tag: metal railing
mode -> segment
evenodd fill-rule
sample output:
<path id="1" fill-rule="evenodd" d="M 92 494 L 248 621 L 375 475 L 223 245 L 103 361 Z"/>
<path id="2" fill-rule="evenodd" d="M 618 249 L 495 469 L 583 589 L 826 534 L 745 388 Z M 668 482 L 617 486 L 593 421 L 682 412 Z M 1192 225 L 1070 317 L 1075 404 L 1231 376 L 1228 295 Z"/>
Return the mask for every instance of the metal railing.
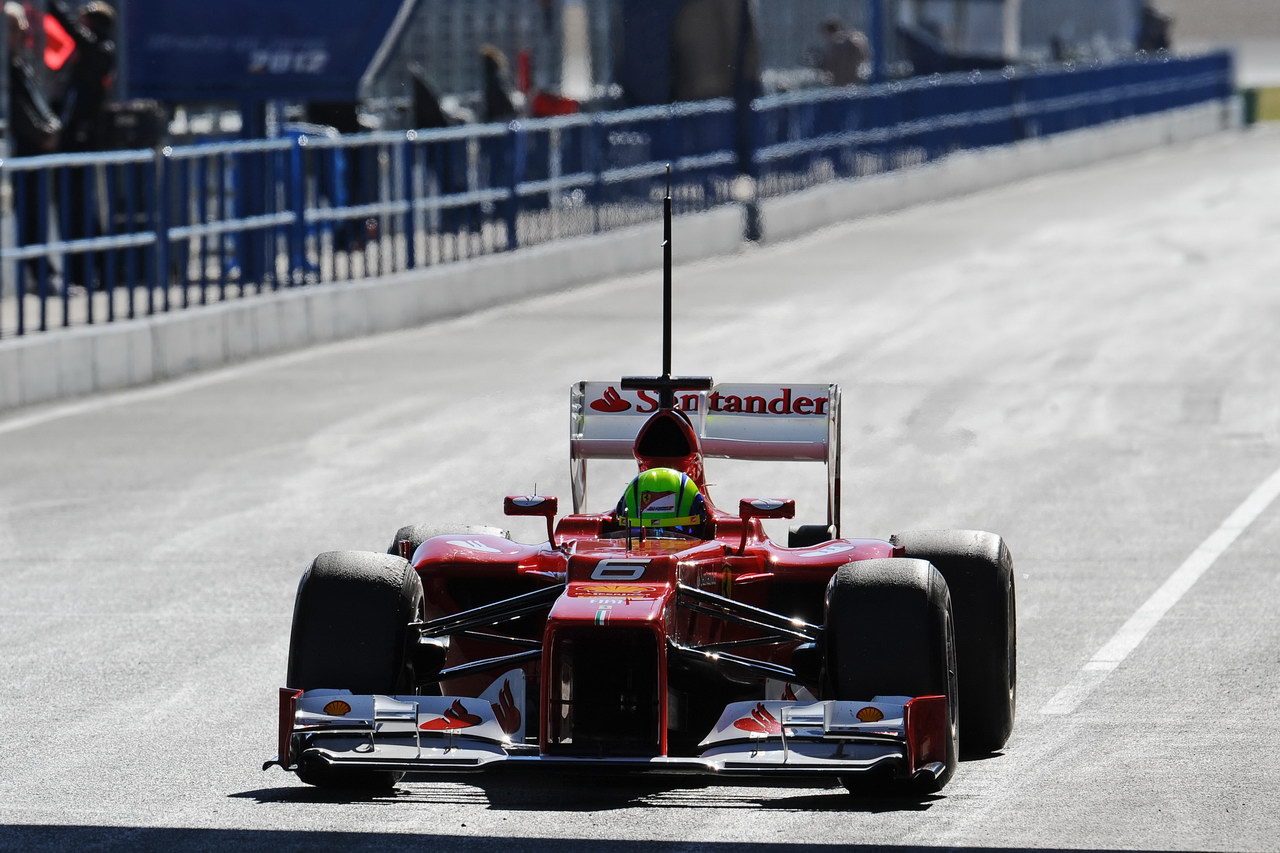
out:
<path id="1" fill-rule="evenodd" d="M 1226 53 L 1186 59 L 1154 58 L 1150 60 L 1021 71 L 1012 70 L 941 75 L 873 86 L 769 96 L 753 102 L 756 118 L 753 148 L 760 196 L 767 198 L 835 179 L 854 178 L 929 162 L 959 150 L 1001 145 L 1228 97 L 1232 90 L 1231 61 Z"/>
<path id="2" fill-rule="evenodd" d="M 341 136 L 297 131 L 279 139 L 14 159 L 0 163 L 0 185 L 12 191 L 0 222 L 0 336 L 156 314 L 273 290 L 392 274 L 660 219 L 667 163 L 672 165 L 675 212 L 685 213 L 782 194 L 836 179 L 857 177 L 934 160 L 953 151 L 1001 144 L 1227 97 L 1231 92 L 1231 58 L 1221 54 L 1187 59 L 1160 58 L 1087 67 L 949 75 L 867 87 L 807 91 L 755 99 L 743 115 L 730 99 L 493 125 Z"/>

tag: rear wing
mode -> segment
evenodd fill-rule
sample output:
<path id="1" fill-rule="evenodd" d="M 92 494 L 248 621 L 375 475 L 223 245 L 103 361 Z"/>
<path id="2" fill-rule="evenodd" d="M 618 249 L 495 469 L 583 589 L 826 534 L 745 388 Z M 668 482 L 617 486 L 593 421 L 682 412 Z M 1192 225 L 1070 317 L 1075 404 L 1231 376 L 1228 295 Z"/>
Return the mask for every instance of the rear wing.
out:
<path id="1" fill-rule="evenodd" d="M 706 391 L 675 392 L 675 407 L 688 416 L 699 439 L 704 457 L 766 461 L 810 461 L 826 463 L 828 487 L 828 524 L 834 526 L 839 536 L 840 500 L 840 386 L 833 384 L 721 384 Z M 592 459 L 632 459 L 634 442 L 641 427 L 658 407 L 658 392 L 647 390 L 623 390 L 618 382 L 582 381 L 571 386 L 570 433 L 571 472 L 574 512 L 582 512 L 587 493 L 587 460 Z"/>

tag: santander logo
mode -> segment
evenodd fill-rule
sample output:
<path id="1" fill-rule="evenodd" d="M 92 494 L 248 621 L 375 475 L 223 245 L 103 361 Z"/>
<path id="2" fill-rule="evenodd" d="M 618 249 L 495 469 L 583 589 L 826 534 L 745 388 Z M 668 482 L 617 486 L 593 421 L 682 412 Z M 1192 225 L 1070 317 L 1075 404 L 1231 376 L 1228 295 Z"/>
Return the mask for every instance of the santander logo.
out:
<path id="1" fill-rule="evenodd" d="M 520 720 L 521 712 L 516 706 L 509 678 L 504 683 L 499 695 L 499 703 L 489 703 L 502 729 L 506 734 L 514 734 L 520 727 Z"/>
<path id="2" fill-rule="evenodd" d="M 761 394 L 733 394 L 714 390 L 709 393 L 676 393 L 674 400 L 677 409 L 687 412 L 696 412 L 703 408 L 710 414 L 735 414 L 739 415 L 827 417 L 830 400 L 824 396 L 805 396 L 791 387 L 777 386 L 776 391 L 768 390 Z M 635 403 L 623 398 L 615 386 L 609 385 L 599 397 L 588 404 L 591 410 L 605 414 L 618 414 L 634 410 L 636 414 L 650 414 L 658 409 L 658 395 L 651 390 L 643 389 L 635 392 Z"/>
<path id="3" fill-rule="evenodd" d="M 470 713 L 460 700 L 455 700 L 442 716 L 430 719 L 420 724 L 419 728 L 423 730 L 436 731 L 446 731 L 454 729 L 467 728 L 478 725 L 484 721 L 480 716 Z"/>
<path id="4" fill-rule="evenodd" d="M 735 728 L 755 734 L 780 734 L 782 730 L 781 724 L 767 709 L 763 703 L 758 703 L 755 709 L 753 709 L 750 716 L 738 719 L 732 724 Z"/>
<path id="5" fill-rule="evenodd" d="M 609 386 L 600 399 L 595 400 L 590 403 L 590 408 L 597 411 L 607 413 L 618 413 L 632 409 L 631 404 L 622 398 L 616 388 Z"/>

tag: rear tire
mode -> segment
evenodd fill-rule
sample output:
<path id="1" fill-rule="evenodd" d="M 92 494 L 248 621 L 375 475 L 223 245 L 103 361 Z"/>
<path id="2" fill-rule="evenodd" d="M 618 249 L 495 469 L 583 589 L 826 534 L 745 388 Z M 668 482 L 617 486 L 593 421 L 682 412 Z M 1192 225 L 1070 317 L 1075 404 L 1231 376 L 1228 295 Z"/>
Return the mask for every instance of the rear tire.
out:
<path id="1" fill-rule="evenodd" d="M 939 779 L 921 784 L 910 781 L 882 781 L 859 776 L 840 779 L 852 793 L 884 792 L 898 794 L 928 794 L 944 787 L 954 772 L 957 752 L 958 706 L 954 634 L 950 596 L 944 578 L 928 561 L 896 558 L 852 562 L 840 567 L 827 586 L 824 684 L 836 700 L 870 700 L 877 696 L 905 696 L 946 695 L 950 719 L 945 768 Z"/>
<path id="2" fill-rule="evenodd" d="M 423 613 L 423 588 L 417 573 L 402 558 L 369 552 L 342 551 L 321 553 L 302 576 L 296 597 L 288 662 L 287 685 L 295 689 L 346 689 L 355 694 L 412 695 L 415 683 L 408 625 Z M 297 773 L 303 782 L 321 787 L 369 790 L 390 789 L 404 774 L 301 763 Z"/>
<path id="3" fill-rule="evenodd" d="M 806 547 L 816 545 L 830 541 L 835 538 L 835 529 L 834 525 L 817 524 L 791 525 L 788 536 L 788 547 L 793 548 Z"/>
<path id="4" fill-rule="evenodd" d="M 942 573 L 950 590 L 955 616 L 961 699 L 961 744 L 964 755 L 981 756 L 1001 750 L 1012 733 L 1016 708 L 1016 621 L 1015 580 L 1010 552 L 1000 536 L 992 533 L 967 530 L 939 530 L 902 533 L 891 538 L 893 544 L 904 549 L 906 557 L 928 560 Z"/>
<path id="5" fill-rule="evenodd" d="M 482 525 L 452 524 L 434 525 L 428 524 L 405 525 L 397 531 L 386 553 L 399 556 L 399 542 L 404 541 L 410 542 L 408 552 L 410 556 L 425 539 L 440 535 L 489 535 L 510 538 L 510 532 L 499 527 Z"/>

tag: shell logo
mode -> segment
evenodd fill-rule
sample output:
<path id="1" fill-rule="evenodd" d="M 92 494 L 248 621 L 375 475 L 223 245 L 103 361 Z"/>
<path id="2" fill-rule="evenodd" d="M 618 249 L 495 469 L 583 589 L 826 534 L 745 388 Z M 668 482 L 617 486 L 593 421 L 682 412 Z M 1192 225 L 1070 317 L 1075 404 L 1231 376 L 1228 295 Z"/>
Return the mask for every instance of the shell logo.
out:
<path id="1" fill-rule="evenodd" d="M 348 714 L 352 709 L 348 702 L 340 700 L 334 700 L 325 705 L 323 709 L 324 713 L 331 716 L 342 716 Z"/>
<path id="2" fill-rule="evenodd" d="M 872 707 L 864 707 L 857 712 L 855 716 L 862 722 L 867 723 L 871 723 L 878 722 L 884 719 L 884 714 L 879 709 Z"/>
<path id="3" fill-rule="evenodd" d="M 628 592 L 637 593 L 649 593 L 656 590 L 652 587 L 638 587 L 630 585 L 594 585 L 581 587 L 582 591 L 589 592 L 593 594 L 623 594 Z"/>
<path id="4" fill-rule="evenodd" d="M 612 584 L 600 584 L 598 585 L 585 585 L 575 587 L 572 594 L 576 597 L 584 597 L 607 596 L 629 598 L 658 598 L 661 593 L 661 588 L 653 586 Z"/>

